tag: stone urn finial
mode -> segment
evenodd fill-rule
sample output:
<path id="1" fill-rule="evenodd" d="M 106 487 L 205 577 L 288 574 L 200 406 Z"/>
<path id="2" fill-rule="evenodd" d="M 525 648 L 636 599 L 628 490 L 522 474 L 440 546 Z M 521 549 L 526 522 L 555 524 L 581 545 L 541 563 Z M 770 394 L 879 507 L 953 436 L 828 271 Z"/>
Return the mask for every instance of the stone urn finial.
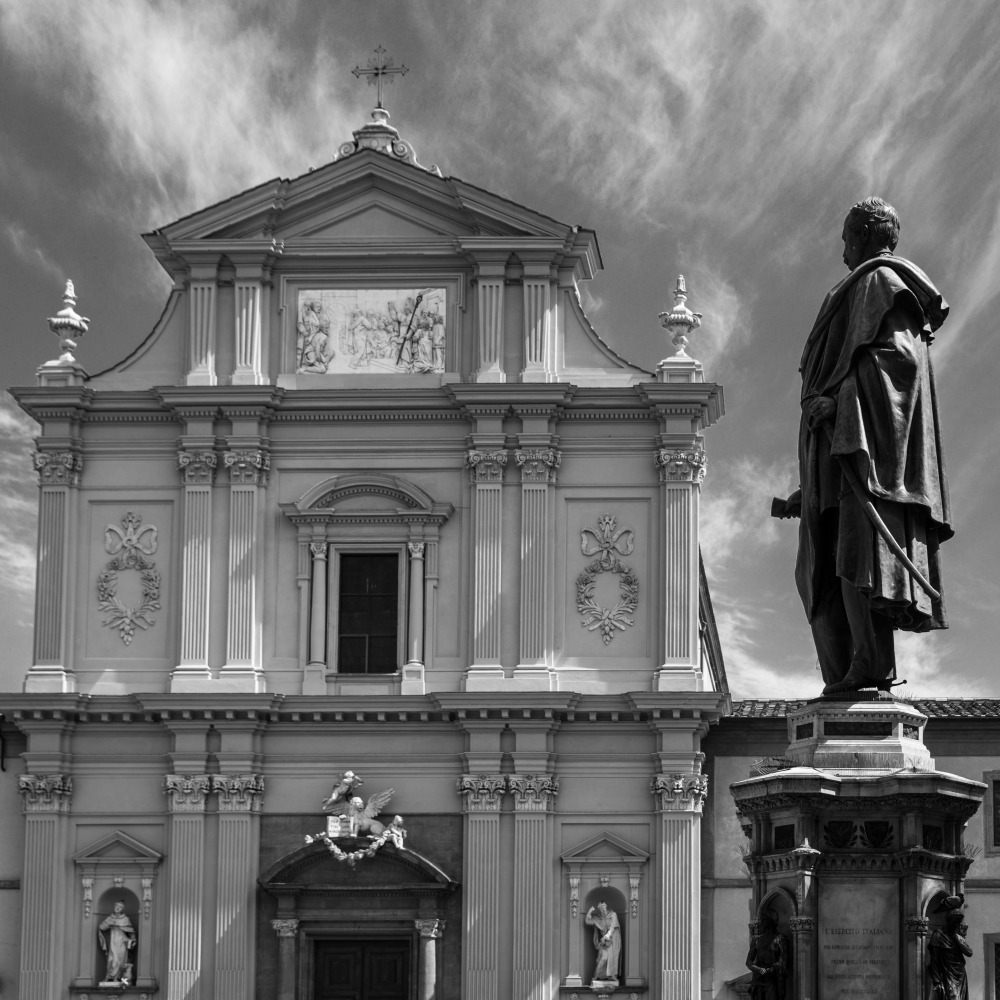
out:
<path id="1" fill-rule="evenodd" d="M 58 360 L 58 364 L 75 364 L 75 359 L 72 352 L 77 348 L 77 340 L 88 332 L 90 319 L 79 315 L 75 310 L 76 298 L 74 286 L 72 280 L 67 280 L 63 300 L 65 307 L 54 316 L 47 319 L 51 332 L 60 338 L 60 346 L 63 352 Z"/>
<path id="2" fill-rule="evenodd" d="M 678 275 L 676 286 L 674 292 L 674 305 L 672 311 L 659 313 L 660 325 L 670 336 L 675 349 L 675 357 L 682 358 L 687 358 L 686 348 L 688 344 L 690 332 L 701 325 L 702 314 L 693 312 L 686 306 L 687 294 L 686 283 L 683 275 Z"/>

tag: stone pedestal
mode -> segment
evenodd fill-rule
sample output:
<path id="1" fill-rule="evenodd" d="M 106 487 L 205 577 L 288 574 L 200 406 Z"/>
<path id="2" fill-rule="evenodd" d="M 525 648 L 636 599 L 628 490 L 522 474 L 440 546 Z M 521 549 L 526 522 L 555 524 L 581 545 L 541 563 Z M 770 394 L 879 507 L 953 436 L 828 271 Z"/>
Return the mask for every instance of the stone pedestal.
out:
<path id="1" fill-rule="evenodd" d="M 906 703 L 854 695 L 852 700 L 818 699 L 788 713 L 789 748 L 784 759 L 766 759 L 755 763 L 750 778 L 730 786 L 747 841 L 746 860 L 753 884 L 751 934 L 760 929 L 757 922 L 764 910 L 774 910 L 789 955 L 788 1000 L 854 1000 L 859 997 L 924 996 L 925 934 L 913 933 L 913 928 L 926 928 L 940 899 L 960 892 L 973 859 L 964 852 L 961 832 L 982 801 L 985 785 L 936 770 L 922 739 L 927 718 Z"/>

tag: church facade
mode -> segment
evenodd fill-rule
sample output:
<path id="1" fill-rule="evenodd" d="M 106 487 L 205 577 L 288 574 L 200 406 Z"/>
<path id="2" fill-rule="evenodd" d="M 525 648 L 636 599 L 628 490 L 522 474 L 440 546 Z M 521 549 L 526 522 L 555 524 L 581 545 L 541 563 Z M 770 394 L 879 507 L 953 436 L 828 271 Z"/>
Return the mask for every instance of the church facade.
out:
<path id="1" fill-rule="evenodd" d="M 664 323 L 680 348 L 651 373 L 626 362 L 599 338 L 584 313 L 577 288 L 602 268 L 596 236 L 423 166 L 379 108 L 330 163 L 293 180 L 273 180 L 144 236 L 174 285 L 156 328 L 123 362 L 90 375 L 72 353 L 85 328 L 72 287 L 51 326 L 65 337 L 62 357 L 39 368 L 38 385 L 12 391 L 38 425 L 39 545 L 34 657 L 20 692 L 0 695 L 4 741 L 0 857 L 13 878 L 1 896 L 0 981 L 24 1000 L 115 995 L 193 1000 L 352 998 L 497 1000 L 601 995 L 694 999 L 702 996 L 702 813 L 710 788 L 701 743 L 730 704 L 699 556 L 698 503 L 705 470 L 704 431 L 723 415 L 723 393 L 684 352 L 684 332 L 697 323 L 680 284 Z"/>

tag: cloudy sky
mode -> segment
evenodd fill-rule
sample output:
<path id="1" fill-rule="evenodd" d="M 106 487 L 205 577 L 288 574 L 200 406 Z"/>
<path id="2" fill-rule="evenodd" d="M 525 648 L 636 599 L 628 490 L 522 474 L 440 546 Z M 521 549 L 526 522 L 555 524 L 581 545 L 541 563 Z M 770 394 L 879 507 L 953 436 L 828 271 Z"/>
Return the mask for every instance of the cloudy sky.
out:
<path id="1" fill-rule="evenodd" d="M 1000 60 L 1000 6 L 993 2 L 749 0 L 532 0 L 341 0 L 179 3 L 166 0 L 0 0 L 0 263 L 5 385 L 31 385 L 37 365 L 58 353 L 44 319 L 59 309 L 63 280 L 71 277 L 92 327 L 77 356 L 93 372 L 123 357 L 152 328 L 169 284 L 138 235 L 274 176 L 293 177 L 325 162 L 367 117 L 375 94 L 349 72 L 381 43 L 410 73 L 387 90 L 386 107 L 421 161 L 567 222 L 597 229 L 606 270 L 583 290 L 590 318 L 611 346 L 648 368 L 668 351 L 657 323 L 679 271 L 687 276 L 691 306 L 706 317 L 689 350 L 726 389 L 727 416 L 708 432 L 709 471 L 703 494 L 703 544 L 733 692 L 741 698 L 814 695 L 821 682 L 792 578 L 796 527 L 768 519 L 770 497 L 794 488 L 799 353 L 823 295 L 843 274 L 839 236 L 846 209 L 870 193 L 882 194 L 903 217 L 899 253 L 921 264 L 953 306 L 934 348 L 957 535 L 944 549 L 950 630 L 900 643 L 901 670 L 912 696 L 1000 696 L 995 654 L 1000 647 L 1000 410 L 997 406 L 995 320 L 1000 297 Z M 6 645 L 0 687 L 17 687 L 30 661 L 36 490 L 30 464 L 32 426 L 5 397 L 0 410 L 0 628 Z"/>

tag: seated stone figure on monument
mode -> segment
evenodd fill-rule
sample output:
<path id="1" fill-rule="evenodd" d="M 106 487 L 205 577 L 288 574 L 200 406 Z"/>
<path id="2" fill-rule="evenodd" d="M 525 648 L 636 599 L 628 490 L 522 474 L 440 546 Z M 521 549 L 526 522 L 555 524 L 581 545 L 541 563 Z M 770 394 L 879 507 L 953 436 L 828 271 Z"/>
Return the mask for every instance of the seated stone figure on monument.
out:
<path id="1" fill-rule="evenodd" d="M 753 936 L 746 963 L 751 972 L 750 994 L 751 1000 L 785 1000 L 788 968 L 788 945 L 784 936 L 779 933 L 777 912 L 769 908 L 761 911 L 758 922 L 759 932 Z"/>
<path id="2" fill-rule="evenodd" d="M 881 199 L 873 196 L 852 207 L 843 226 L 844 262 L 851 272 L 827 294 L 800 358 L 802 379 L 799 445 L 800 489 L 785 500 L 774 499 L 772 516 L 801 518 L 795 579 L 813 634 L 826 696 L 872 688 L 888 693 L 896 678 L 893 630 L 921 632 L 947 627 L 940 580 L 939 545 L 953 535 L 929 347 L 949 308 L 928 277 L 915 264 L 894 254 L 900 227 L 896 210 Z"/>

